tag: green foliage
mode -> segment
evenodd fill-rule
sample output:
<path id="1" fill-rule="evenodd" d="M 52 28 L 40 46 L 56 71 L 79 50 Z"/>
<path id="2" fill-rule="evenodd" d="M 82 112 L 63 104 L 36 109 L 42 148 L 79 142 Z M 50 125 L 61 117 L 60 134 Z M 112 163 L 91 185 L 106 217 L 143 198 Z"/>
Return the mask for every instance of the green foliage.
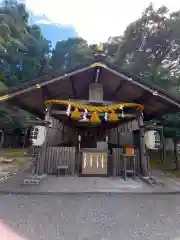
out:
<path id="1" fill-rule="evenodd" d="M 87 41 L 81 38 L 74 38 L 64 41 L 58 42 L 53 50 L 49 41 L 44 38 L 39 27 L 35 25 L 28 25 L 28 13 L 24 5 L 16 2 L 15 0 L 4 0 L 0 6 L 0 91 L 13 87 L 22 83 L 36 78 L 53 71 L 59 71 L 72 68 L 88 60 L 92 59 L 96 44 L 88 45 Z M 180 12 L 171 12 L 164 6 L 156 10 L 150 5 L 145 10 L 141 17 L 129 25 L 122 36 L 116 36 L 110 37 L 108 41 L 103 44 L 107 54 L 109 62 L 114 63 L 122 68 L 127 70 L 140 76 L 146 80 L 154 83 L 178 96 L 180 95 L 180 69 L 179 65 L 180 59 Z M 4 129 L 12 130 L 17 127 L 22 127 L 28 118 L 33 117 L 28 114 L 16 108 L 4 106 L 0 106 L 0 127 Z M 167 136 L 172 136 L 177 139 L 180 135 L 180 114 L 164 116 L 157 122 L 167 126 L 165 132 Z M 176 129 L 169 128 L 170 125 L 176 126 Z"/>
<path id="2" fill-rule="evenodd" d="M 125 31 L 124 36 L 114 39 L 110 40 L 116 48 L 117 51 L 115 56 L 113 59 L 114 62 L 122 67 L 127 69 L 136 74 L 144 77 L 148 80 L 160 85 L 164 86 L 164 82 L 168 88 L 168 85 L 177 84 L 177 77 L 179 80 L 179 64 L 180 42 L 180 32 L 179 28 L 180 20 L 180 12 L 170 13 L 166 7 L 162 7 L 155 11 L 151 4 L 144 12 L 142 16 L 137 20 L 129 25 Z M 171 84 L 167 84 L 172 80 Z"/>
<path id="3" fill-rule="evenodd" d="M 174 95 L 180 97 L 179 87 L 180 77 L 180 69 L 179 65 L 180 59 L 180 11 L 174 12 L 172 13 L 164 6 L 156 10 L 154 9 L 152 3 L 145 10 L 141 17 L 127 27 L 123 36 L 113 38 L 109 39 L 109 45 L 108 47 L 112 62 L 133 73 L 140 76 L 147 81 L 153 82 L 153 83 L 170 92 Z M 179 114 L 166 116 L 158 120 L 159 123 L 166 126 L 165 130 L 165 134 L 176 139 L 180 137 L 180 118 Z M 172 126 L 176 126 L 176 128 L 172 128 Z"/>
<path id="4" fill-rule="evenodd" d="M 11 0 L 6 1 L 2 2 L 0 6 L 0 74 L 0 92 L 6 89 L 9 87 L 13 87 L 27 81 L 31 81 L 33 79 L 41 76 L 49 71 L 50 67 L 50 59 L 51 47 L 50 42 L 43 37 L 41 31 L 39 27 L 34 25 L 29 27 L 28 22 L 28 13 L 26 10 L 24 5 Z M 26 122 L 30 115 L 16 108 L 13 108 L 9 106 L 5 107 L 1 105 L 0 108 L 0 128 L 5 129 L 3 130 L 13 131 L 14 128 L 22 128 Z"/>
<path id="5" fill-rule="evenodd" d="M 88 45 L 87 41 L 81 38 L 72 38 L 65 41 L 57 42 L 55 48 L 52 53 L 52 66 L 53 70 L 57 70 L 64 69 L 72 68 L 78 65 L 79 64 L 84 62 L 90 59 L 92 59 L 93 55 L 93 51 L 92 47 L 88 46 Z"/>

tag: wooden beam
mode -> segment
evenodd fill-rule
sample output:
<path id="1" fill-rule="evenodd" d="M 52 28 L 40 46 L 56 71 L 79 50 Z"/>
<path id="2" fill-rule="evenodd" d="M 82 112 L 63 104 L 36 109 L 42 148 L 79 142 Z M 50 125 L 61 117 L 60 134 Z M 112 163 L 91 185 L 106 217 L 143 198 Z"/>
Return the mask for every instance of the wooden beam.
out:
<path id="1" fill-rule="evenodd" d="M 145 129 L 148 130 L 160 130 L 164 127 L 159 125 L 154 125 L 150 124 L 152 125 L 146 125 L 145 123 Z"/>
<path id="2" fill-rule="evenodd" d="M 79 102 L 77 103 L 86 104 L 93 104 L 108 105 L 119 104 L 119 102 L 105 101 L 104 100 L 102 101 L 86 100 L 78 99 L 72 99 L 74 98 L 70 99 L 70 101 Z"/>
<path id="3" fill-rule="evenodd" d="M 55 96 L 53 96 L 51 92 L 49 90 L 47 86 L 44 86 L 40 89 L 42 90 L 43 100 L 44 102 L 47 98 L 48 100 L 48 96 L 50 98 L 55 98 Z"/>
<path id="4" fill-rule="evenodd" d="M 64 73 L 64 75 L 53 77 L 49 79 L 46 78 L 48 77 L 44 77 L 44 82 L 42 77 L 41 82 L 35 81 L 30 86 L 27 84 L 24 85 L 24 88 L 15 89 L 14 91 L 7 91 L 4 95 L 8 97 L 1 101 L 5 101 L 17 96 L 21 94 L 23 94 L 29 92 L 33 90 L 36 90 L 42 87 L 47 85 L 64 79 L 79 73 L 86 71 L 91 68 L 92 68 L 91 65 L 87 66 L 77 69 L 69 73 Z M 1 97 L 3 97 L 2 95 Z"/>
<path id="5" fill-rule="evenodd" d="M 115 91 L 112 97 L 116 97 L 119 91 L 125 83 L 125 81 L 121 80 L 120 81 L 120 82 Z"/>
<path id="6" fill-rule="evenodd" d="M 43 120 L 31 120 L 29 121 L 28 121 L 26 125 L 29 126 L 36 126 L 38 125 L 43 126 L 41 125 L 46 126 L 47 126 L 51 124 L 51 122 Z"/>
<path id="7" fill-rule="evenodd" d="M 44 118 L 44 114 L 40 111 L 25 104 L 19 99 L 15 98 L 17 99 L 13 99 L 13 102 L 12 100 L 7 102 L 9 102 L 9 103 L 20 108 L 21 109 L 31 113 L 34 115 L 35 115 L 42 119 Z"/>
<path id="8" fill-rule="evenodd" d="M 139 80 L 132 79 L 134 78 L 129 77 L 122 73 L 118 72 L 118 71 L 106 66 L 106 70 L 107 70 L 115 75 L 120 77 L 124 80 L 132 84 L 133 85 L 137 86 L 153 94 L 156 92 L 158 97 L 180 108 L 180 100 L 177 98 L 172 96 L 172 95 L 156 86 L 152 84 L 152 86 L 149 85 L 151 84 L 143 83 L 141 82 L 139 78 L 137 79 Z"/>
<path id="9" fill-rule="evenodd" d="M 155 95 L 152 93 L 145 91 L 142 95 L 142 96 L 137 99 L 134 100 L 134 101 L 143 105 L 144 103 L 144 105 L 148 104 L 151 100 L 152 99 L 158 102 L 161 104 L 165 105 L 168 104 L 164 102 L 166 101 L 157 95 Z M 156 107 L 157 106 L 153 107 L 156 108 Z"/>
<path id="10" fill-rule="evenodd" d="M 148 160 L 146 154 L 145 140 L 144 137 L 145 133 L 145 129 L 143 119 L 143 118 L 139 113 L 138 119 L 140 130 L 139 128 L 140 138 L 140 157 L 141 163 L 142 173 L 143 177 L 148 177 Z"/>
<path id="11" fill-rule="evenodd" d="M 173 107 L 169 108 L 168 107 L 164 109 L 161 110 L 163 111 L 153 111 L 152 113 L 148 114 L 145 112 L 144 113 L 145 120 L 148 121 L 154 119 L 156 119 L 163 116 L 164 115 L 169 114 L 167 113 L 172 113 L 170 114 L 174 113 L 178 112 L 178 109 L 174 109 L 174 111 L 173 113 L 173 109 L 172 111 Z M 171 109 L 171 111 L 168 111 L 168 109 Z"/>
<path id="12" fill-rule="evenodd" d="M 144 105 L 147 101 L 148 103 L 149 99 L 153 97 L 152 93 L 146 91 L 138 98 L 133 100 L 136 101 L 134 102 Z"/>
<path id="13" fill-rule="evenodd" d="M 72 88 L 73 96 L 76 97 L 76 90 L 74 82 L 72 76 L 69 77 L 71 84 Z"/>
<path id="14" fill-rule="evenodd" d="M 63 115 L 66 115 L 66 111 L 54 110 L 53 111 L 52 109 L 51 114 Z M 124 114 L 124 118 L 131 118 L 136 117 L 136 114 Z M 99 116 L 104 116 L 104 113 L 99 113 Z M 120 113 L 118 114 L 116 115 L 120 117 L 121 117 L 122 114 Z M 88 112 L 87 114 L 88 116 L 92 114 L 93 113 Z M 83 112 L 80 114 L 83 115 Z"/>

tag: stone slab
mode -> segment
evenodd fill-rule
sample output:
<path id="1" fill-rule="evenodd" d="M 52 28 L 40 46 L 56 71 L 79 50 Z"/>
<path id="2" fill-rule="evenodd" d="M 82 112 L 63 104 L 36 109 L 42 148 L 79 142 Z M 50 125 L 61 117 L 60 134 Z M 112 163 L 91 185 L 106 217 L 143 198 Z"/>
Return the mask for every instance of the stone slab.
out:
<path id="1" fill-rule="evenodd" d="M 64 177 L 48 176 L 38 185 L 22 185 L 23 180 L 28 178 L 30 175 L 24 172 L 21 172 L 12 177 L 4 182 L 0 184 L 0 192 L 8 192 L 37 193 L 81 193 L 96 192 L 94 193 L 101 192 L 113 193 L 121 192 L 119 193 L 126 192 L 150 192 L 151 188 L 145 184 L 138 178 L 136 180 L 130 179 L 126 181 L 122 178 L 88 177 Z"/>

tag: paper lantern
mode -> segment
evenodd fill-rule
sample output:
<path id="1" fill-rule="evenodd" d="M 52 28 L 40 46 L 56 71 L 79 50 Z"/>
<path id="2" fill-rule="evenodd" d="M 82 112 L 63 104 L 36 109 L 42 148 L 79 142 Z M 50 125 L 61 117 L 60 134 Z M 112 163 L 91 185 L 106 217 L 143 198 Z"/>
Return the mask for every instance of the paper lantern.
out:
<path id="1" fill-rule="evenodd" d="M 160 148 L 161 146 L 161 141 L 159 132 L 154 130 L 149 130 L 151 131 L 146 131 L 145 134 L 144 138 L 145 140 L 145 144 L 148 149 L 155 150 Z"/>
<path id="2" fill-rule="evenodd" d="M 33 128 L 31 132 L 31 136 L 32 144 L 34 146 L 42 146 L 45 140 L 46 135 L 47 131 L 45 126 L 37 126 L 33 127 Z"/>

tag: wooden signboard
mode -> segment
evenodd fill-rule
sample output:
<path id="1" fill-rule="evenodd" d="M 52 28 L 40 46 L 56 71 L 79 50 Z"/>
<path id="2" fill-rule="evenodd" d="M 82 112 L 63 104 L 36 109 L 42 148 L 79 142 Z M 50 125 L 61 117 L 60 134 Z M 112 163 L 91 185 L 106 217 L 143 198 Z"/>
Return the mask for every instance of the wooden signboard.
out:
<path id="1" fill-rule="evenodd" d="M 82 174 L 87 175 L 107 175 L 107 153 L 103 153 L 89 152 L 83 152 L 82 167 Z"/>
<path id="2" fill-rule="evenodd" d="M 131 132 L 135 131 L 139 129 L 139 125 L 138 120 L 134 119 L 135 120 L 129 121 L 128 122 L 123 124 L 118 127 L 118 132 L 121 133 Z"/>

